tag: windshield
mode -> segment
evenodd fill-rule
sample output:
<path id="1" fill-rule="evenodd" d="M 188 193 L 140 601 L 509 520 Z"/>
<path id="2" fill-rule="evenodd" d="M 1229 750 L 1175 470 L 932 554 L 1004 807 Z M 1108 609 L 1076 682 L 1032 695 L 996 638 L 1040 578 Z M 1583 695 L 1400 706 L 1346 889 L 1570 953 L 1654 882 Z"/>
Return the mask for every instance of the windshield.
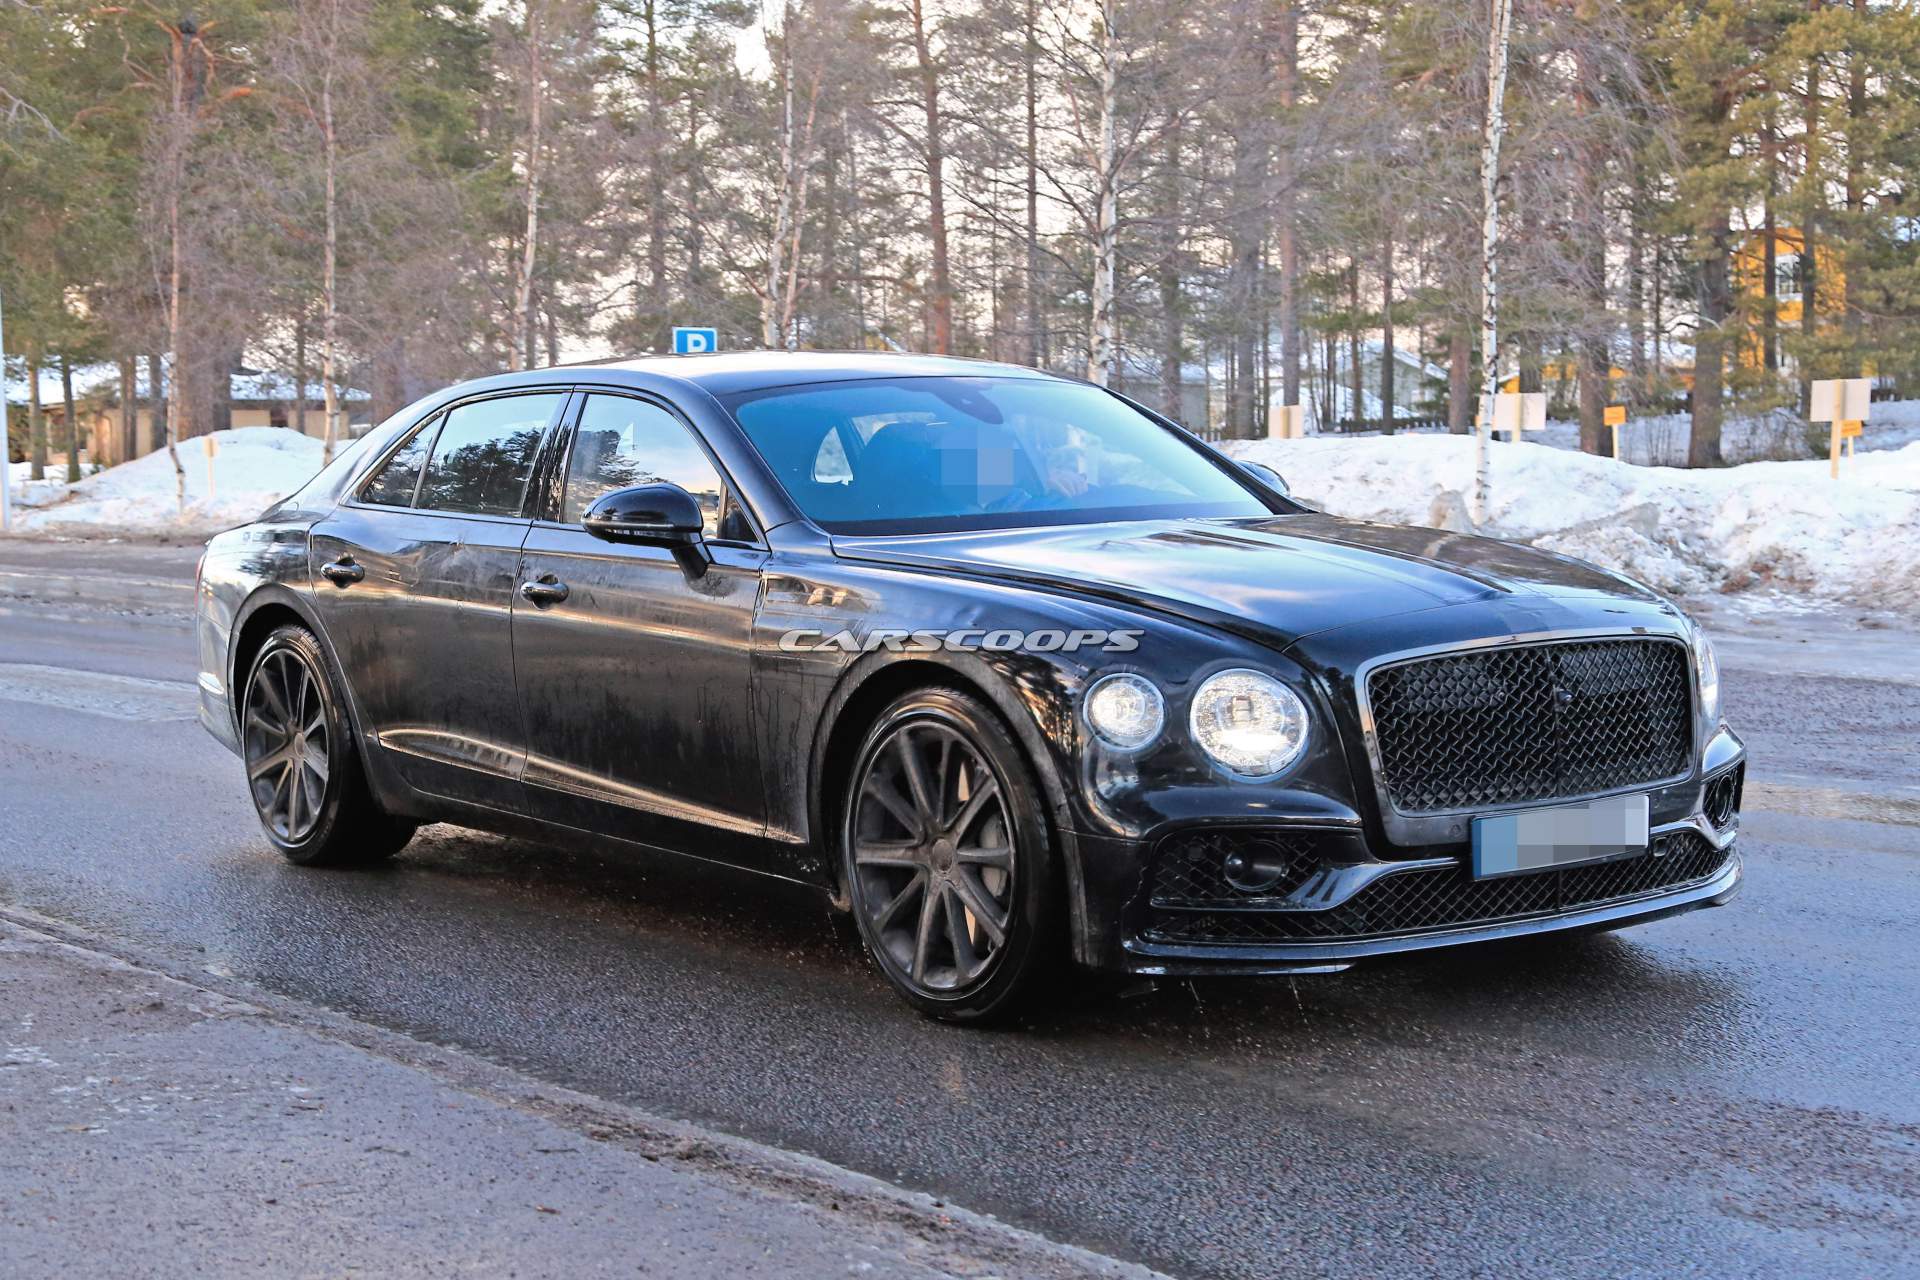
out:
<path id="1" fill-rule="evenodd" d="M 1035 378 L 916 377 L 862 380 L 770 389 L 730 397 L 726 404 L 803 512 L 831 532 L 853 534 L 920 532 L 1156 518 L 1260 516 L 1270 510 L 1222 468 L 1170 430 L 1095 386 Z"/>

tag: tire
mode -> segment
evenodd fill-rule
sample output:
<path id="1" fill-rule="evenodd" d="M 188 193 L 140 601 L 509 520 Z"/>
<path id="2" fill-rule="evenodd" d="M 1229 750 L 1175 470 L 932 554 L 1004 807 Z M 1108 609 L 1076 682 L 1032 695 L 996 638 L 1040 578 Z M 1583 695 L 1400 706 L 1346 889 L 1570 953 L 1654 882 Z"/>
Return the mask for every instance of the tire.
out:
<path id="1" fill-rule="evenodd" d="M 868 954 L 896 991 L 923 1014 L 947 1022 L 981 1025 L 1007 1018 L 1036 992 L 1060 948 L 1057 861 L 1040 791 L 1026 758 L 998 716 L 978 698 L 954 689 L 929 687 L 899 696 L 875 719 L 856 754 L 840 810 L 841 867 L 851 910 Z"/>
<path id="2" fill-rule="evenodd" d="M 267 838 L 289 862 L 303 866 L 367 866 L 387 860 L 412 838 L 417 825 L 381 811 L 368 788 L 343 700 L 329 662 L 315 637 L 302 626 L 287 624 L 273 631 L 258 651 L 248 674 L 241 705 L 241 752 L 255 809 Z"/>

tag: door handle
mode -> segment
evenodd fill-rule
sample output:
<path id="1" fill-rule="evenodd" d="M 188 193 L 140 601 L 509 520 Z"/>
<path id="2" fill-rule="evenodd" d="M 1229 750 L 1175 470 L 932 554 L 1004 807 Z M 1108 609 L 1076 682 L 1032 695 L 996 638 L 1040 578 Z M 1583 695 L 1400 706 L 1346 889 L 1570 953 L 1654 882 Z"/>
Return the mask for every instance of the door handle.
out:
<path id="1" fill-rule="evenodd" d="M 537 580 L 521 582 L 519 589 L 520 596 L 539 607 L 543 607 L 566 600 L 569 594 L 569 588 L 551 573 L 541 575 Z"/>
<path id="2" fill-rule="evenodd" d="M 344 588 L 350 584 L 362 581 L 365 576 L 365 569 L 356 563 L 351 556 L 347 555 L 336 561 L 326 563 L 321 566 L 321 574 L 338 586 Z"/>

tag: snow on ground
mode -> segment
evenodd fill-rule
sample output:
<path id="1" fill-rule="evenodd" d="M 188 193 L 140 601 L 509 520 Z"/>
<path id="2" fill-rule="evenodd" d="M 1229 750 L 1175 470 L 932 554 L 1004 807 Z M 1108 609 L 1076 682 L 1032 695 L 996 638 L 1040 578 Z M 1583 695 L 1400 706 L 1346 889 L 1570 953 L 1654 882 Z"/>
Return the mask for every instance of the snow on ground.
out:
<path id="1" fill-rule="evenodd" d="M 321 466 L 322 442 L 279 427 L 250 427 L 213 433 L 212 493 L 209 497 L 209 465 L 202 436 L 181 443 L 178 450 L 186 481 L 186 508 L 177 505 L 175 469 L 165 449 L 87 477 L 71 487 L 64 483 L 64 465 L 48 467 L 48 481 L 27 482 L 27 464 L 13 464 L 16 531 L 30 533 L 81 536 L 145 535 L 202 536 L 247 522 L 310 478 Z"/>
<path id="2" fill-rule="evenodd" d="M 1831 481 L 1826 461 L 1759 462 L 1708 471 L 1638 466 L 1536 443 L 1492 443 L 1491 517 L 1483 532 L 1603 564 L 1674 595 L 1747 591 L 1912 611 L 1920 594 L 1920 444 L 1860 454 Z M 1324 438 L 1238 442 L 1225 446 L 1236 456 L 1276 467 L 1302 499 L 1336 514 L 1395 523 L 1466 529 L 1473 468 L 1473 438 L 1424 434 L 1354 439 Z"/>

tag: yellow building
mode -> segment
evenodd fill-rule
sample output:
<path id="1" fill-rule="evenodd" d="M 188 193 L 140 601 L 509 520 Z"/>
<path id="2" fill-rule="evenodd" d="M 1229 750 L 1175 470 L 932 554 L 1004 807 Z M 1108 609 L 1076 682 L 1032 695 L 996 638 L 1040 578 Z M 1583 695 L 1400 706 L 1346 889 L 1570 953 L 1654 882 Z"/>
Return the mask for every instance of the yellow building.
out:
<path id="1" fill-rule="evenodd" d="M 1805 236 L 1795 227 L 1778 227 L 1774 233 L 1774 312 L 1776 331 L 1793 331 L 1803 328 L 1808 277 L 1811 273 L 1818 315 L 1837 315 L 1844 305 L 1845 277 L 1839 256 L 1817 241 L 1812 250 L 1812 270 L 1809 274 Z M 1752 318 L 1740 347 L 1740 362 L 1747 368 L 1760 368 L 1764 363 L 1764 318 L 1760 304 L 1765 294 L 1767 241 L 1765 231 L 1752 231 L 1736 246 L 1731 264 L 1734 289 Z"/>

